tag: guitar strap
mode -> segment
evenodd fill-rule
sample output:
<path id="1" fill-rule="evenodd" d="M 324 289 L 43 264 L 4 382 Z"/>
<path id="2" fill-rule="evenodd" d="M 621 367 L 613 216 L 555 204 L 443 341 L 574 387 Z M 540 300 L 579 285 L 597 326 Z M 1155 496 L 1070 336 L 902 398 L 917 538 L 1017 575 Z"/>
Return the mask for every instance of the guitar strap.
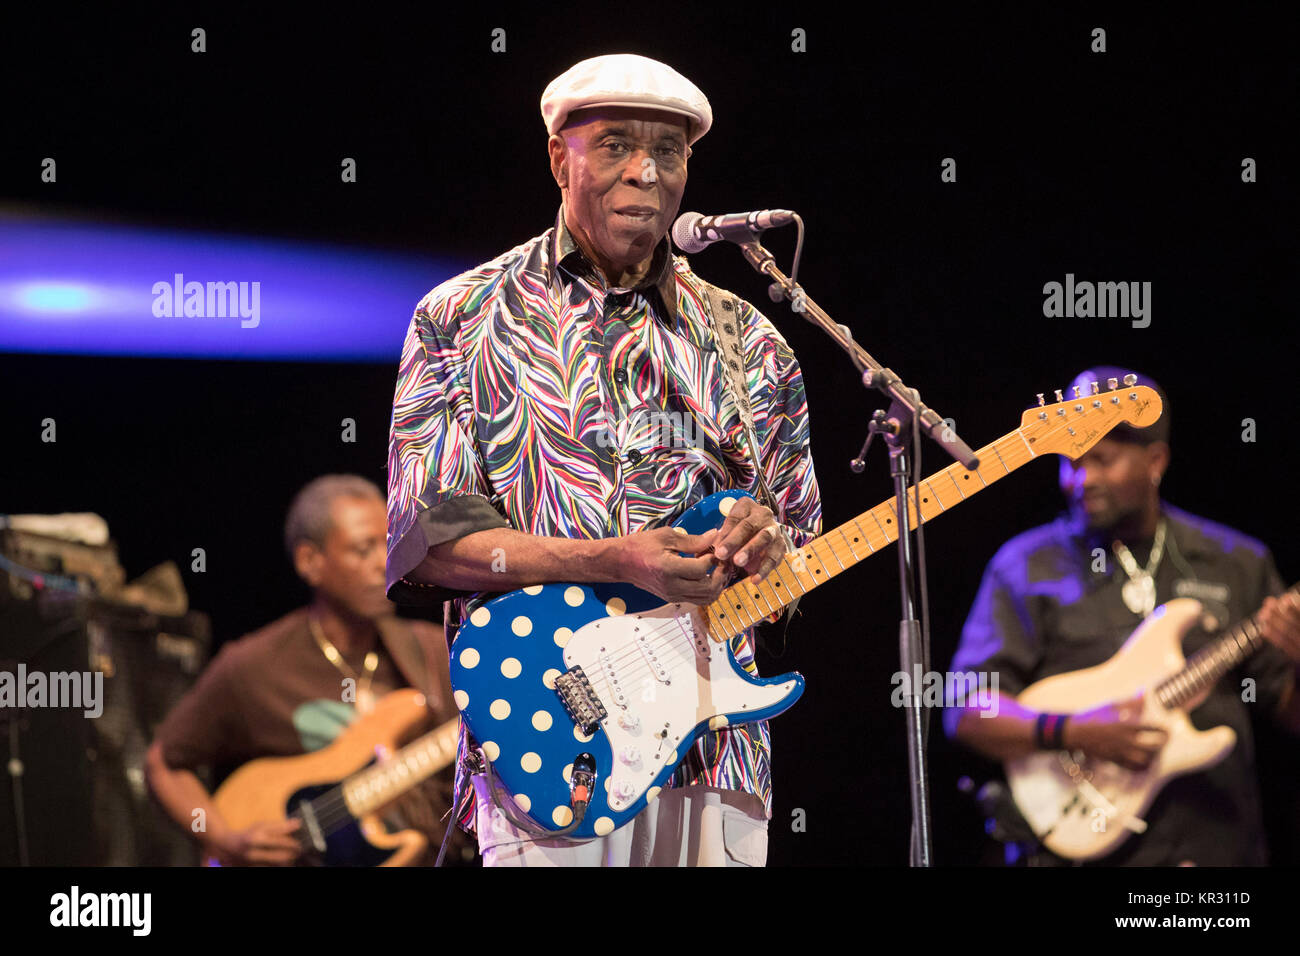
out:
<path id="1" fill-rule="evenodd" d="M 696 282 L 703 299 L 711 333 L 716 344 L 725 384 L 738 410 L 744 430 L 744 443 L 757 479 L 760 500 L 777 516 L 778 530 L 791 553 L 797 550 L 786 529 L 779 523 L 781 512 L 766 478 L 760 459 L 760 446 L 756 438 L 749 392 L 740 303 L 737 297 L 691 273 L 690 277 Z M 786 617 L 787 625 L 792 619 L 802 596 L 789 604 Z"/>
<path id="2" fill-rule="evenodd" d="M 409 622 L 401 619 L 377 625 L 381 640 L 392 658 L 397 668 L 408 684 L 423 693 L 429 701 L 431 709 L 434 701 L 442 702 L 442 694 L 436 684 L 422 645 Z"/>

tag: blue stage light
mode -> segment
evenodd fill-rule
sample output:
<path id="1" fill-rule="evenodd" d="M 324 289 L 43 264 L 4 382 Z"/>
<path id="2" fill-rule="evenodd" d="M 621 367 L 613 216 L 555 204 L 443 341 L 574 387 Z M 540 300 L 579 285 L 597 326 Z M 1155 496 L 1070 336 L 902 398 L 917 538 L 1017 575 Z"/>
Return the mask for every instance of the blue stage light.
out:
<path id="1" fill-rule="evenodd" d="M 473 264 L 366 248 L 0 215 L 0 351 L 19 352 L 272 360 L 396 362 L 415 304 L 432 288 Z"/>

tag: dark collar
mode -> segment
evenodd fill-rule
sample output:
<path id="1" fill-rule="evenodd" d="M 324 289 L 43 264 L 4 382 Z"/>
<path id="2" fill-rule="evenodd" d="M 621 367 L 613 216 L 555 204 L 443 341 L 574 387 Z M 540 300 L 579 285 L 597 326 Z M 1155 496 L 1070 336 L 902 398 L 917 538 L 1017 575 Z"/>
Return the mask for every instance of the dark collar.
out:
<path id="1" fill-rule="evenodd" d="M 633 290 L 640 292 L 649 300 L 653 311 L 672 329 L 677 325 L 677 299 L 676 278 L 668 239 L 666 235 L 655 248 L 647 275 Z M 602 286 L 606 284 L 600 272 L 578 246 L 564 222 L 563 205 L 557 215 L 552 241 L 552 262 L 574 275 L 581 276 Z"/>
<path id="2" fill-rule="evenodd" d="M 1207 546 L 1195 529 L 1195 519 L 1187 513 L 1169 504 L 1161 499 L 1161 516 L 1168 520 L 1168 533 L 1173 539 L 1180 552 L 1185 555 L 1214 555 L 1213 549 Z M 1067 510 L 1062 516 L 1069 535 L 1075 542 L 1081 553 L 1090 553 L 1093 548 L 1101 547 L 1109 551 L 1114 539 L 1104 532 L 1091 532 L 1079 525 Z"/>

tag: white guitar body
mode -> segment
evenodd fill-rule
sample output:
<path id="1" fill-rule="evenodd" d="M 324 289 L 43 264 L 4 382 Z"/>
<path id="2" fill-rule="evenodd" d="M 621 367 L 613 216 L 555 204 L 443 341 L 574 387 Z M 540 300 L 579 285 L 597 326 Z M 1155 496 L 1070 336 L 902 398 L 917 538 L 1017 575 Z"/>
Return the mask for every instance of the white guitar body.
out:
<path id="1" fill-rule="evenodd" d="M 1236 743 L 1236 733 L 1225 725 L 1206 731 L 1196 731 L 1182 708 L 1167 708 L 1147 692 L 1141 723 L 1162 727 L 1170 736 L 1146 771 L 1130 771 L 1108 761 L 1085 759 L 1081 752 L 1041 752 L 1007 763 L 1007 777 L 1015 802 L 1045 847 L 1064 858 L 1092 860 L 1110 853 L 1130 835 L 1147 829 L 1142 817 L 1168 780 L 1212 766 L 1224 759 Z M 1111 659 L 1098 666 L 1047 678 L 1030 686 L 1017 698 L 1024 706 L 1040 711 L 1075 714 L 1151 690 L 1184 667 L 1182 639 L 1202 614 L 1200 603 L 1190 599 L 1176 599 L 1155 610 Z"/>
<path id="2" fill-rule="evenodd" d="M 647 790 L 677 764 L 699 731 L 764 719 L 789 707 L 803 690 L 802 678 L 792 674 L 766 682 L 744 675 L 725 645 L 710 640 L 697 610 L 692 605 L 675 604 L 644 612 L 597 619 L 576 631 L 563 650 L 567 667 L 580 666 L 611 709 L 611 718 L 602 725 L 614 758 L 609 773 L 608 805 L 612 811 L 625 812 L 645 796 Z"/>

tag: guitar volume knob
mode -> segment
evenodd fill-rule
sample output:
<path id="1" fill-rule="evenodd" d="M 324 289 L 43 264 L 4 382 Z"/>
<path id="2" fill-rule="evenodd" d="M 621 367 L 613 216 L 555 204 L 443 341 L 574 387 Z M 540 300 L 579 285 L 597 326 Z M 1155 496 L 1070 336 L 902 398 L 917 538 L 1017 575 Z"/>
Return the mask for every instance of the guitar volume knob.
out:
<path id="1" fill-rule="evenodd" d="M 638 763 L 641 758 L 640 749 L 635 746 L 627 746 L 622 749 L 620 753 L 620 758 L 625 764 L 632 765 Z"/>
<path id="2" fill-rule="evenodd" d="M 632 734 L 640 733 L 641 725 L 640 718 L 634 714 L 626 713 L 619 715 L 619 723 L 620 727 Z"/>

